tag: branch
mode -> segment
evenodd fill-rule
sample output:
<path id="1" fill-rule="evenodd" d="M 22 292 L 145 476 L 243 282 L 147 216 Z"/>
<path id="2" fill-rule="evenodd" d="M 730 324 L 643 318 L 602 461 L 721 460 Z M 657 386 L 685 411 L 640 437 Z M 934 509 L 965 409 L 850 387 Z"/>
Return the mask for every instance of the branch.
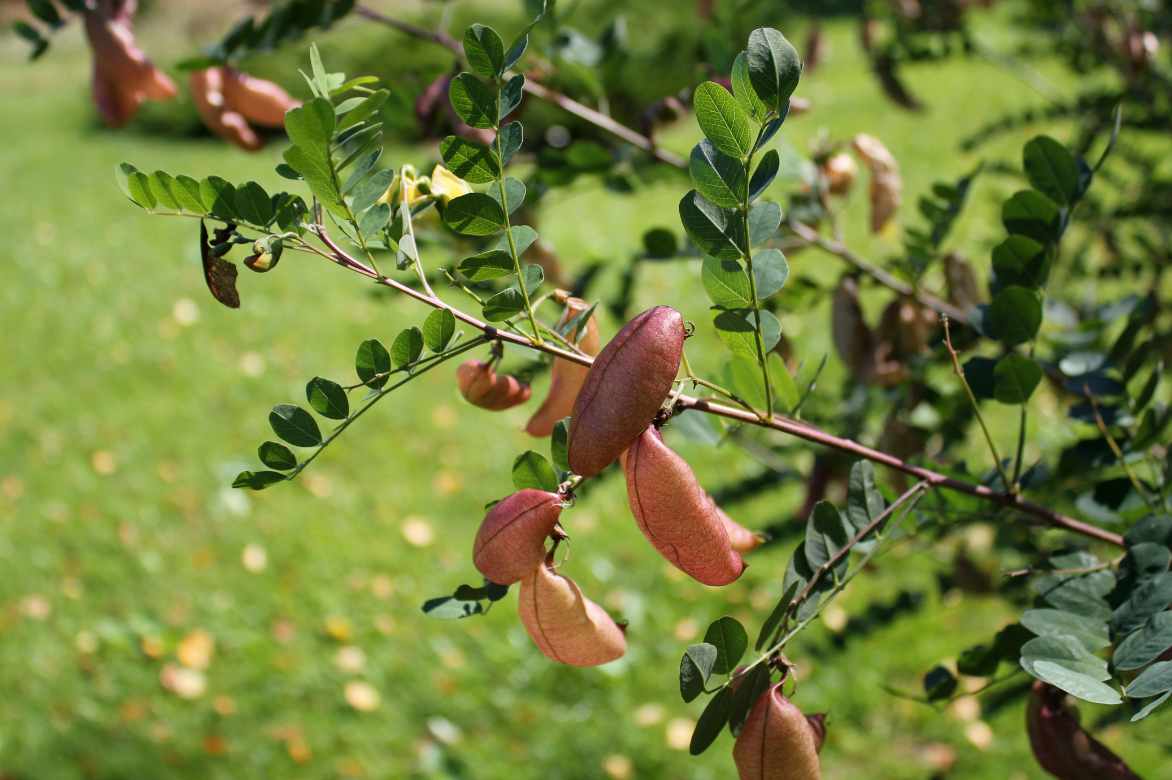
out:
<path id="1" fill-rule="evenodd" d="M 541 100 L 551 103 L 630 144 L 648 153 L 661 162 L 683 169 L 687 167 L 686 160 L 673 153 L 659 148 L 652 139 L 610 117 L 542 84 L 527 75 L 522 90 Z M 390 27 L 409 36 L 447 48 L 461 60 L 464 56 L 462 44 L 444 31 L 431 31 L 418 26 L 389 16 L 359 4 L 354 12 L 365 18 Z"/>
<path id="2" fill-rule="evenodd" d="M 967 314 L 952 304 L 934 295 L 917 289 L 885 270 L 858 256 L 843 244 L 835 240 L 825 238 L 809 226 L 791 219 L 786 225 L 805 242 L 841 259 L 882 285 L 896 292 L 911 298 L 920 304 L 934 310 L 938 313 L 956 321 L 968 324 L 970 319 Z"/>
<path id="3" fill-rule="evenodd" d="M 832 435 L 806 423 L 776 415 L 764 419 L 754 412 L 687 395 L 679 395 L 675 403 L 675 410 L 690 409 L 761 427 L 773 429 L 801 439 L 880 464 L 914 477 L 934 488 L 942 488 L 970 496 L 1032 516 L 1041 523 L 1120 547 L 1125 546 L 1122 536 L 1059 513 L 1047 507 L 1027 501 L 1014 494 L 995 491 L 983 485 L 971 484 L 907 462 L 893 455 L 867 447 L 857 442 Z M 351 257 L 332 240 L 320 223 L 314 230 L 330 251 L 327 259 L 430 306 L 450 310 L 456 318 L 492 338 L 551 355 L 585 366 L 593 365 L 593 357 L 560 348 L 548 342 L 536 343 L 522 335 L 501 330 L 453 307 L 437 297 L 415 289 L 393 279 L 380 275 L 368 266 Z"/>

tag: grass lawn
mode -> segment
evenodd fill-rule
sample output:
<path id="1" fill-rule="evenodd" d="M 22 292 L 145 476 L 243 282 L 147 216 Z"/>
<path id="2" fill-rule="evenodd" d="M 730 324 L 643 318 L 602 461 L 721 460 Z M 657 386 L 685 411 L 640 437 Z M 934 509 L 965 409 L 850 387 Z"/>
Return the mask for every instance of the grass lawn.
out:
<path id="1" fill-rule="evenodd" d="M 727 734 L 699 759 L 685 749 L 700 703 L 682 704 L 675 679 L 679 655 L 720 614 L 734 614 L 754 633 L 779 591 L 789 543 L 755 555 L 743 580 L 717 593 L 686 580 L 663 564 L 632 523 L 619 479 L 606 479 L 566 517 L 574 551 L 565 569 L 594 598 L 630 621 L 629 652 L 622 661 L 594 671 L 553 666 L 532 646 L 516 618 L 513 594 L 482 619 L 443 623 L 421 615 L 420 602 L 474 578 L 469 549 L 485 501 L 508 493 L 512 457 L 535 445 L 522 431 L 527 408 L 490 416 L 461 402 L 448 367 L 432 372 L 374 410 L 295 483 L 254 495 L 227 487 L 237 470 L 253 466 L 272 403 L 302 401 L 305 380 L 317 375 L 349 380 L 356 344 L 422 321 L 425 310 L 369 291 L 340 270 L 295 254 L 267 277 L 241 273 L 242 309 L 231 312 L 210 300 L 201 277 L 194 221 L 150 218 L 126 203 L 113 184 L 115 163 L 278 184 L 279 141 L 252 157 L 208 138 L 98 128 L 87 97 L 88 64 L 77 30 L 69 30 L 42 62 L 29 67 L 11 35 L 0 41 L 0 91 L 5 115 L 0 170 L 7 192 L 0 214 L 6 284 L 0 290 L 3 369 L 0 409 L 0 778 L 599 778 L 728 778 L 733 771 Z M 830 624 L 907 595 L 897 616 L 835 643 L 826 627 L 807 632 L 789 654 L 801 666 L 800 706 L 830 713 L 830 737 L 823 755 L 827 778 L 925 778 L 947 763 L 949 778 L 1040 778 L 1027 747 L 1020 703 L 983 712 L 971 699 L 940 713 L 882 690 L 918 690 L 920 674 L 1011 620 L 1012 610 L 999 600 L 939 593 L 937 575 L 948 569 L 953 547 L 926 543 L 900 546 L 837 602 Z M 913 116 L 885 102 L 864 70 L 850 26 L 831 25 L 829 59 L 801 84 L 816 110 L 787 124 L 783 142 L 802 150 L 821 127 L 842 138 L 864 130 L 885 139 L 903 166 L 908 201 L 901 219 L 915 222 L 914 199 L 937 179 L 955 179 L 978 161 L 956 145 L 976 124 L 1040 99 L 1027 85 L 981 59 L 910 69 L 910 83 L 931 109 Z M 612 261 L 598 292 L 608 295 L 646 228 L 678 225 L 675 203 L 688 186 L 682 178 L 655 182 L 632 199 L 612 197 L 592 181 L 559 195 L 541 212 L 541 228 L 571 270 L 596 260 Z M 697 370 L 718 366 L 696 268 L 676 264 L 647 267 L 638 305 L 676 300 L 700 327 Z M 994 214 L 1013 181 L 987 175 L 951 239 L 981 266 L 1000 232 Z M 1155 718 L 1136 728 L 1109 727 L 1102 738 L 1153 777 L 1166 759 Z M 711 490 L 761 471 L 735 448 L 710 449 L 679 442 Z M 744 525 L 763 526 L 794 513 L 801 493 L 792 485 L 728 507 Z M 822 310 L 781 316 L 802 357 L 816 362 L 830 346 Z M 160 683 L 201 650 L 205 635 L 215 640 L 202 690 L 181 698 Z M 898 236 L 866 237 L 864 191 L 858 187 L 847 236 L 865 254 L 882 259 L 898 250 Z M 1032 127 L 980 149 L 985 158 L 1015 162 Z M 833 280 L 834 262 L 808 252 L 791 259 L 796 272 Z M 427 162 L 434 148 L 389 148 L 385 160 Z M 682 151 L 699 136 L 687 121 L 667 136 Z M 995 44 L 1008 36 L 1002 20 L 981 27 L 982 38 Z M 361 712 L 346 700 L 369 692 L 378 694 L 377 706 Z M 147 48 L 172 34 L 147 26 Z M 812 453 L 802 446 L 793 464 L 807 466 Z M 841 381 L 833 358 L 827 382 Z"/>

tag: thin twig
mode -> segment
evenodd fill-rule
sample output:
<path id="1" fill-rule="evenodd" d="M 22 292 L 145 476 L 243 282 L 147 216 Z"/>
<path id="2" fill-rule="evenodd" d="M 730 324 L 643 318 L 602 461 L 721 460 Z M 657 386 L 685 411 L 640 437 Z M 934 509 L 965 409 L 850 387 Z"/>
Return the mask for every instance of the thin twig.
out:
<path id="1" fill-rule="evenodd" d="M 1085 396 L 1091 405 L 1097 427 L 1115 456 L 1136 492 L 1148 507 L 1153 511 L 1159 511 L 1159 507 L 1155 503 L 1148 495 L 1115 439 L 1111 434 L 1102 415 L 1096 398 L 1090 390 L 1089 386 L 1084 383 L 1083 390 Z"/>
<path id="2" fill-rule="evenodd" d="M 1047 525 L 1120 547 L 1125 546 L 1122 536 L 1057 512 L 1047 507 L 1026 501 L 1012 493 L 995 491 L 983 485 L 968 483 L 922 467 L 913 465 L 893 455 L 867 447 L 855 441 L 835 436 L 803 422 L 777 415 L 763 421 L 757 413 L 686 395 L 680 395 L 675 404 L 677 410 L 693 409 L 729 419 L 775 430 L 894 469 L 928 483 L 932 488 L 942 488 L 967 495 L 1027 514 Z M 536 344 L 524 336 L 500 330 L 434 297 L 388 277 L 380 276 L 367 266 L 349 256 L 329 236 L 320 223 L 314 230 L 330 250 L 329 260 L 430 306 L 450 310 L 457 319 L 495 339 L 549 354 L 585 366 L 593 364 L 593 357 L 568 351 L 548 342 Z"/>
<path id="3" fill-rule="evenodd" d="M 825 238 L 809 226 L 792 219 L 787 222 L 787 226 L 807 244 L 818 248 L 841 259 L 882 285 L 902 295 L 906 296 L 946 317 L 965 324 L 969 323 L 968 315 L 956 306 L 934 295 L 917 289 L 885 270 L 862 258 L 838 241 Z"/>
<path id="4" fill-rule="evenodd" d="M 1012 493 L 1016 492 L 1015 482 L 1009 479 L 993 439 L 980 411 L 979 404 L 962 370 L 957 353 L 954 348 L 951 340 L 949 319 L 946 315 L 943 320 L 946 347 L 951 359 L 955 374 L 964 389 L 986 441 L 1005 489 Z"/>

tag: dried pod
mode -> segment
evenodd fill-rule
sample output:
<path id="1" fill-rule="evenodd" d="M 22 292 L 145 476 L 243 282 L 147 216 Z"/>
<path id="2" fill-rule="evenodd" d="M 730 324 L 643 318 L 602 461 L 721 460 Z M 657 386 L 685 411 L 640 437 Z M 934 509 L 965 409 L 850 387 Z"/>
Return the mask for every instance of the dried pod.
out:
<path id="1" fill-rule="evenodd" d="M 857 134 L 853 140 L 852 145 L 855 150 L 863 159 L 871 174 L 869 194 L 871 209 L 871 232 L 879 233 L 895 213 L 901 203 L 902 191 L 902 181 L 899 171 L 898 163 L 888 149 L 875 137 L 864 134 Z"/>
<path id="2" fill-rule="evenodd" d="M 143 102 L 150 100 L 165 100 L 173 98 L 177 93 L 174 83 L 150 61 L 136 43 L 131 25 L 136 3 L 104 1 L 84 14 L 84 29 L 93 54 L 92 79 L 92 97 L 105 125 L 116 128 L 123 126 L 132 119 Z"/>
<path id="3" fill-rule="evenodd" d="M 552 364 L 549 390 L 545 400 L 528 422 L 525 430 L 532 436 L 543 437 L 551 434 L 556 423 L 571 414 L 576 400 L 589 372 L 589 367 L 556 357 Z M 584 334 L 577 343 L 582 351 L 590 355 L 597 354 L 599 347 L 599 337 L 597 324 L 593 313 L 586 322 Z M 559 328 L 591 307 L 587 302 L 579 298 L 570 297 L 565 301 L 565 309 L 558 323 Z M 567 336 L 571 342 L 578 340 L 579 328 L 575 327 Z"/>
<path id="4" fill-rule="evenodd" d="M 976 306 L 981 300 L 980 290 L 974 270 L 967 260 L 955 252 L 949 252 L 944 259 L 944 269 L 949 301 L 962 310 L 967 310 Z"/>
<path id="5" fill-rule="evenodd" d="M 1027 730 L 1034 755 L 1040 766 L 1059 780 L 1140 780 L 1138 776 L 1117 756 L 1083 729 L 1079 724 L 1076 712 L 1067 704 L 1065 692 L 1040 681 L 1034 681 L 1027 707 Z"/>
<path id="6" fill-rule="evenodd" d="M 543 654 L 555 661 L 576 666 L 596 666 L 615 660 L 624 654 L 626 646 L 624 632 L 599 605 L 586 598 L 573 580 L 557 573 L 548 558 L 521 580 L 519 599 L 519 615 L 528 633 Z"/>
<path id="7" fill-rule="evenodd" d="M 574 406 L 569 438 L 568 459 L 571 470 L 585 477 L 595 476 L 616 459 L 651 423 L 670 391 L 681 361 L 685 333 L 682 316 L 671 307 L 659 306 L 643 312 L 627 323 L 602 351 L 591 367 Z"/>
<path id="8" fill-rule="evenodd" d="M 877 333 L 879 341 L 891 344 L 894 359 L 905 359 L 927 351 L 938 323 L 938 317 L 935 311 L 907 297 L 900 297 L 890 303 L 884 310 Z"/>
<path id="9" fill-rule="evenodd" d="M 249 75 L 231 68 L 224 68 L 223 94 L 228 106 L 242 115 L 248 121 L 268 128 L 283 128 L 285 112 L 300 105 L 300 101 L 293 98 L 282 88 L 275 83 Z"/>
<path id="10" fill-rule="evenodd" d="M 735 743 L 733 754 L 740 780 L 816 780 L 821 777 L 818 755 L 816 732 L 804 714 L 782 695 L 782 683 L 776 683 L 763 693 L 753 706 Z"/>
<path id="11" fill-rule="evenodd" d="M 820 753 L 826 738 L 827 730 L 825 713 L 818 713 L 811 715 L 805 715 L 806 719 L 814 735 L 815 745 L 816 752 Z"/>
<path id="12" fill-rule="evenodd" d="M 626 453 L 625 468 L 629 503 L 639 528 L 658 551 L 679 569 L 706 585 L 719 586 L 734 582 L 744 571 L 745 563 L 733 546 L 717 506 L 700 486 L 687 462 L 667 446 L 653 428 L 647 428 Z"/>
<path id="13" fill-rule="evenodd" d="M 829 157 L 822 166 L 822 172 L 826 179 L 829 192 L 834 195 L 844 196 L 849 193 L 858 172 L 858 167 L 853 157 L 847 153 L 838 153 Z"/>
<path id="14" fill-rule="evenodd" d="M 469 403 L 482 408 L 495 411 L 505 410 L 523 403 L 528 400 L 531 394 L 531 387 L 510 375 L 498 375 L 490 363 L 471 360 L 460 365 L 457 370 L 457 381 L 461 394 Z"/>
<path id="15" fill-rule="evenodd" d="M 233 109 L 228 103 L 224 94 L 225 74 L 228 69 L 221 67 L 213 67 L 192 72 L 189 79 L 189 88 L 198 113 L 204 124 L 215 134 L 248 151 L 256 151 L 262 147 L 263 143 L 241 113 Z"/>
<path id="16" fill-rule="evenodd" d="M 474 541 L 473 560 L 476 567 L 491 582 L 503 585 L 515 583 L 531 573 L 545 558 L 545 541 L 557 524 L 562 508 L 561 499 L 557 494 L 534 489 L 525 489 L 512 494 L 491 507 L 484 518 Z"/>
<path id="17" fill-rule="evenodd" d="M 862 379 L 869 375 L 875 347 L 875 338 L 865 321 L 859 298 L 858 282 L 852 277 L 843 275 L 836 287 L 832 299 L 832 338 L 839 356 L 855 378 Z"/>

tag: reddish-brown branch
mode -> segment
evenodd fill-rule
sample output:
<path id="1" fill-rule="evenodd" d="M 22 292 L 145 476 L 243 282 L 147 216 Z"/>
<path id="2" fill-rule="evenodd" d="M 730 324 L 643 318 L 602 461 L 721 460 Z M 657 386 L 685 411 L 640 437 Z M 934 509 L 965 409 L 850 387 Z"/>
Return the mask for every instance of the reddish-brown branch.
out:
<path id="1" fill-rule="evenodd" d="M 687 395 L 679 395 L 675 406 L 682 410 L 691 409 L 760 427 L 767 427 L 810 442 L 880 464 L 909 475 L 935 488 L 943 488 L 967 495 L 1027 514 L 1047 525 L 1120 547 L 1125 546 L 1122 536 L 1025 500 L 1016 495 L 995 491 L 985 486 L 968 483 L 910 463 L 892 455 L 825 432 L 807 423 L 777 415 L 764 419 L 754 412 Z M 449 309 L 457 319 L 502 341 L 545 353 L 587 366 L 594 362 L 590 356 L 569 351 L 546 342 L 535 344 L 523 335 L 501 330 L 451 306 L 440 299 L 390 278 L 379 275 L 373 269 L 350 256 L 334 242 L 324 229 L 319 227 L 317 233 L 331 253 L 330 259 L 338 264 L 432 307 Z"/>
<path id="2" fill-rule="evenodd" d="M 685 160 L 676 154 L 659 148 L 652 139 L 604 114 L 542 84 L 531 77 L 527 76 L 523 85 L 523 91 L 539 99 L 551 103 L 630 144 L 648 153 L 659 161 L 681 169 L 686 167 Z M 448 49 L 459 58 L 463 59 L 463 49 L 461 43 L 443 31 L 431 31 L 360 5 L 354 11 L 365 18 L 385 25 L 410 36 L 436 44 Z"/>

